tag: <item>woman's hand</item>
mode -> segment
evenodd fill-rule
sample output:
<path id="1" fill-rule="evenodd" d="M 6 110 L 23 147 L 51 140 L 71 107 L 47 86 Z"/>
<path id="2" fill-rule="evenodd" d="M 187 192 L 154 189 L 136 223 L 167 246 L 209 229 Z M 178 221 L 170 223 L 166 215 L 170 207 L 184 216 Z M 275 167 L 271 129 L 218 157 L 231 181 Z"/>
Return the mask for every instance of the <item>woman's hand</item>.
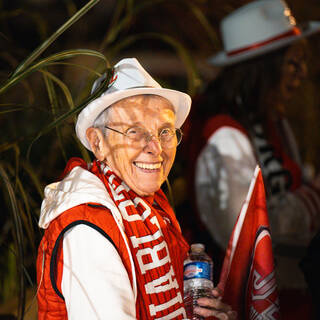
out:
<path id="1" fill-rule="evenodd" d="M 197 301 L 199 306 L 198 306 L 194 308 L 194 312 L 204 317 L 209 317 L 213 316 L 217 318 L 217 319 L 228 320 L 236 320 L 237 318 L 237 312 L 232 310 L 230 306 L 222 302 L 222 298 L 217 288 L 212 290 L 213 297 L 209 298 L 206 297 L 200 298 Z"/>

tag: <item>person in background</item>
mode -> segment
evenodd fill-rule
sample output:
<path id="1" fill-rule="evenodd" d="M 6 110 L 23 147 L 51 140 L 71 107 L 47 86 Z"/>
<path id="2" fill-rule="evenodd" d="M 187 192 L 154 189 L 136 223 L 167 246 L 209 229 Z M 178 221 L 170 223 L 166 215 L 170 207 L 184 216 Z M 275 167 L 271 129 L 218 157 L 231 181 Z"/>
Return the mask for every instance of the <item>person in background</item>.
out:
<path id="1" fill-rule="evenodd" d="M 182 136 L 180 128 L 189 113 L 191 99 L 186 93 L 163 88 L 146 72 L 135 58 L 121 60 L 115 65 L 111 80 L 103 94 L 88 104 L 79 114 L 76 125 L 76 133 L 82 144 L 94 154 L 95 158 L 91 164 L 79 158 L 70 159 L 63 174 L 63 179 L 46 187 L 39 224 L 45 231 L 39 247 L 37 264 L 38 294 L 38 311 L 39 319 L 184 319 L 186 315 L 183 302 L 183 263 L 189 248 L 181 233 L 179 225 L 166 197 L 160 188 L 167 177 L 173 164 L 177 148 Z M 229 306 L 222 302 L 218 292 L 214 288 L 212 298 L 199 299 L 198 313 L 206 317 L 215 316 L 219 319 L 235 319 L 236 315 Z M 105 83 L 105 74 L 94 83 L 93 91 Z"/>
<path id="2" fill-rule="evenodd" d="M 299 298 L 295 306 L 293 293 L 307 287 L 298 266 L 298 262 L 310 240 L 320 226 L 320 179 L 318 174 L 311 178 L 306 175 L 292 131 L 286 118 L 286 114 L 296 90 L 307 75 L 306 52 L 306 37 L 320 30 L 320 22 L 310 22 L 302 26 L 297 25 L 286 3 L 280 0 L 258 0 L 242 6 L 224 18 L 221 23 L 221 30 L 224 50 L 211 58 L 209 62 L 222 68 L 216 79 L 210 83 L 195 104 L 192 115 L 190 153 L 196 160 L 193 185 L 196 198 L 196 207 L 202 224 L 206 226 L 211 236 L 222 250 L 226 249 L 232 230 L 246 196 L 257 162 L 261 168 L 267 193 L 267 201 L 280 293 L 290 291 L 290 295 L 280 296 L 280 306 L 285 316 L 286 310 L 285 297 L 290 297 L 289 320 L 301 316 L 296 312 L 296 307 L 303 306 L 303 301 Z"/>

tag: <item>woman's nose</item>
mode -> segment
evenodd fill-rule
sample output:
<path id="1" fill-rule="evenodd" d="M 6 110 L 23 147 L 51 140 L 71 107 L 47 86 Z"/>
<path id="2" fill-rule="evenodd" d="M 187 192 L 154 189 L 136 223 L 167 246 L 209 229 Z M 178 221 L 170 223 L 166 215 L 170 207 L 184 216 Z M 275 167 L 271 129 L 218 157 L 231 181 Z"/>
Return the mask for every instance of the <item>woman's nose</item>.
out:
<path id="1" fill-rule="evenodd" d="M 150 135 L 146 140 L 146 144 L 144 148 L 146 152 L 151 152 L 154 154 L 159 154 L 162 152 L 162 148 L 160 138 L 155 135 Z"/>

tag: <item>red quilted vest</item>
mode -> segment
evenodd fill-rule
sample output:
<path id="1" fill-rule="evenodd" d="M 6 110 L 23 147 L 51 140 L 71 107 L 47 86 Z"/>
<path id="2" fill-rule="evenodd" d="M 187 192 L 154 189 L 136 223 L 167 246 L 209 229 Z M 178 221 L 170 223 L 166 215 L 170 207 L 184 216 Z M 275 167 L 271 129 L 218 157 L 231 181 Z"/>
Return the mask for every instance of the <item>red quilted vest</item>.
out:
<path id="1" fill-rule="evenodd" d="M 61 290 L 61 285 L 63 266 L 63 255 L 62 242 L 64 233 L 71 228 L 79 224 L 84 224 L 92 227 L 108 239 L 116 248 L 128 273 L 131 283 L 132 279 L 131 267 L 128 253 L 125 244 L 118 227 L 109 209 L 100 205 L 92 204 L 84 204 L 71 208 L 63 213 L 51 222 L 42 239 L 38 249 L 37 268 L 37 280 L 39 288 L 37 297 L 38 301 L 38 320 L 55 320 L 68 319 L 63 296 Z"/>

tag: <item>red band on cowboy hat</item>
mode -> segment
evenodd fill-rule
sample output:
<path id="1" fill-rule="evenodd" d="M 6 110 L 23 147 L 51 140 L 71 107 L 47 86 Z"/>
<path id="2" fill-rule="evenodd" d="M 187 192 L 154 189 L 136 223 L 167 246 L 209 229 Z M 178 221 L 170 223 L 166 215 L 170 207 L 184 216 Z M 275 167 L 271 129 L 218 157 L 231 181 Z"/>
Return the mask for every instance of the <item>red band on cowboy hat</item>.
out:
<path id="1" fill-rule="evenodd" d="M 252 45 L 239 49 L 231 51 L 227 53 L 228 56 L 232 56 L 237 54 L 256 49 L 263 46 L 271 43 L 278 40 L 286 38 L 292 36 L 296 35 L 296 36 L 301 34 L 301 32 L 299 28 L 297 27 L 293 27 L 290 31 L 283 33 L 277 36 L 262 42 L 256 43 Z"/>

